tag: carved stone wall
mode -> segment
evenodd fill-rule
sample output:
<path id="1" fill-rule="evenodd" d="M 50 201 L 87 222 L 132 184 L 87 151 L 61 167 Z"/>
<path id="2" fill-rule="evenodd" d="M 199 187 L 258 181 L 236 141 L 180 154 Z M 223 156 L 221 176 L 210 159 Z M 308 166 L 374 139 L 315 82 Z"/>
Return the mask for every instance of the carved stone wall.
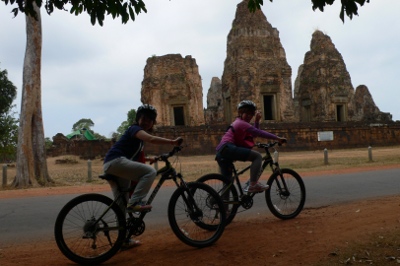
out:
<path id="1" fill-rule="evenodd" d="M 352 122 L 333 122 L 309 123 L 302 122 L 298 123 L 261 123 L 260 128 L 280 136 L 285 136 L 288 140 L 288 144 L 279 148 L 280 151 L 317 150 L 330 149 L 336 149 L 386 146 L 399 145 L 400 133 L 400 122 L 380 123 Z M 215 149 L 226 129 L 226 125 L 218 125 L 204 126 L 184 127 L 160 127 L 153 133 L 158 136 L 170 138 L 183 137 L 185 147 L 181 154 L 185 156 L 215 154 Z M 103 158 L 114 142 L 98 140 L 92 141 L 83 140 L 77 141 L 68 141 L 64 136 L 64 139 L 60 138 L 54 139 L 53 147 L 47 151 L 47 156 L 57 156 L 70 154 L 79 156 L 85 159 Z M 169 151 L 170 147 L 163 145 L 153 145 L 146 142 L 145 147 L 146 154 L 157 155 Z M 333 131 L 333 141 L 318 141 L 318 132 Z"/>
<path id="2" fill-rule="evenodd" d="M 144 71 L 144 78 L 142 82 L 141 95 L 141 99 L 142 103 L 148 103 L 154 106 L 158 110 L 157 126 L 196 126 L 204 124 L 203 98 L 201 78 L 199 72 L 195 59 L 190 56 L 183 57 L 179 54 L 169 54 L 162 56 L 155 56 L 148 58 Z"/>
<path id="3" fill-rule="evenodd" d="M 263 113 L 261 117 L 265 120 L 280 121 L 296 121 L 293 104 L 291 82 L 291 68 L 287 63 L 285 51 L 281 44 L 278 30 L 272 27 L 261 10 L 259 10 L 254 13 L 249 12 L 247 5 L 248 1 L 246 0 L 237 5 L 236 15 L 227 39 L 227 54 L 224 65 L 224 71 L 222 77 L 222 87 L 225 122 L 230 123 L 237 114 L 236 109 L 238 103 L 242 100 L 248 99 L 254 101 Z"/>
<path id="4" fill-rule="evenodd" d="M 52 157 L 66 155 L 76 155 L 83 159 L 93 159 L 97 157 L 104 157 L 107 152 L 112 146 L 115 142 L 113 140 L 109 141 L 103 140 L 81 140 L 79 139 L 71 140 L 66 137 L 61 133 L 57 133 L 53 138 L 52 147 L 46 150 L 46 155 Z"/>
<path id="5" fill-rule="evenodd" d="M 399 145 L 400 133 L 400 122 L 396 123 L 376 123 L 372 124 L 363 122 L 323 122 L 319 123 L 313 122 L 310 123 L 300 122 L 298 123 L 275 123 L 261 124 L 260 128 L 283 137 L 284 136 L 288 139 L 288 143 L 278 148 L 282 151 L 319 150 L 329 149 L 362 148 L 367 149 L 369 145 L 373 147 Z M 160 136 L 171 138 L 182 136 L 184 139 L 185 148 L 181 154 L 185 156 L 215 154 L 215 148 L 218 144 L 227 126 L 219 126 L 212 126 L 184 127 L 174 128 L 168 127 L 158 128 L 156 134 Z M 169 148 L 161 145 L 154 145 L 146 144 L 145 147 L 146 152 L 154 155 L 167 152 Z M 318 132 L 323 132 L 326 131 L 333 131 L 333 141 L 318 141 Z M 261 139 L 256 141 L 264 141 Z"/>

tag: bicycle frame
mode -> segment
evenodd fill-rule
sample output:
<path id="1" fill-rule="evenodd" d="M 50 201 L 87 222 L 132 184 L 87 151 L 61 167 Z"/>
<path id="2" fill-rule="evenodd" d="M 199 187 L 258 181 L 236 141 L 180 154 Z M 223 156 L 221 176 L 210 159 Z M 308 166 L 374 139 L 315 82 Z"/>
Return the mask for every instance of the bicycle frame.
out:
<path id="1" fill-rule="evenodd" d="M 278 170 L 280 170 L 278 162 L 274 162 L 271 156 L 271 154 L 268 148 L 270 147 L 264 147 L 266 154 L 262 159 L 263 163 L 262 162 L 262 167 L 260 172 L 260 176 L 264 171 L 265 169 L 268 165 L 270 166 L 273 173 Z M 232 165 L 233 174 L 234 182 L 233 180 L 232 183 L 236 182 L 237 185 L 239 189 L 240 196 L 244 195 L 244 191 L 240 182 L 239 177 L 241 175 L 248 171 L 250 169 L 251 165 L 250 165 L 239 171 L 238 171 L 235 166 L 233 162 Z"/>
<path id="2" fill-rule="evenodd" d="M 281 219 L 290 219 L 296 217 L 301 211 L 304 205 L 305 199 L 305 188 L 304 183 L 299 174 L 293 170 L 288 168 L 280 168 L 278 160 L 273 160 L 270 150 L 276 145 L 280 143 L 278 142 L 263 144 L 258 142 L 255 146 L 259 148 L 264 148 L 265 154 L 262 158 L 261 168 L 259 174 L 259 178 L 269 165 L 272 171 L 267 181 L 268 188 L 264 192 L 266 203 L 272 214 Z M 216 190 L 223 201 L 227 214 L 227 223 L 229 224 L 238 212 L 238 207 L 243 207 L 244 211 L 252 208 L 254 196 L 263 192 L 250 192 L 246 191 L 245 186 L 241 184 L 239 177 L 251 168 L 251 164 L 243 169 L 239 170 L 235 167 L 235 163 L 233 161 L 230 166 L 232 170 L 232 176 L 228 178 L 220 173 L 210 173 L 199 178 L 197 182 L 202 182 L 208 184 Z"/>
<path id="3" fill-rule="evenodd" d="M 183 186 L 185 190 L 190 196 L 182 195 L 184 201 L 191 210 L 191 214 L 201 211 L 197 204 L 193 199 L 193 195 L 191 194 L 186 181 L 185 182 L 181 173 L 177 173 L 175 169 L 172 165 L 168 158 L 171 154 L 167 154 L 156 158 L 156 160 L 165 162 L 165 166 L 157 171 L 157 176 L 161 175 L 160 179 L 150 195 L 146 203 L 147 205 L 151 205 L 151 204 L 158 193 L 161 187 L 166 180 L 172 179 L 178 188 Z M 135 228 L 138 224 L 142 222 L 144 218 L 149 211 L 141 212 L 137 219 L 132 213 L 128 213 L 130 219 L 135 218 L 134 222 L 132 226 L 128 226 L 128 231 L 127 238 L 131 237 L 134 233 L 129 229 Z M 114 205 L 122 195 L 127 192 L 131 192 L 134 188 L 131 188 L 127 190 L 121 190 L 118 196 L 113 203 Z M 123 199 L 126 206 L 126 200 L 124 196 Z M 173 153 L 178 150 L 174 149 Z M 180 149 L 178 146 L 176 149 Z M 109 210 L 107 208 L 106 212 Z"/>
<path id="4" fill-rule="evenodd" d="M 165 166 L 157 171 L 157 176 L 162 175 L 147 201 L 146 204 L 150 205 L 158 193 L 160 189 L 166 180 L 173 180 L 177 187 L 184 186 L 186 191 L 189 192 L 187 184 L 182 177 L 181 173 L 177 173 L 175 169 L 172 165 L 168 158 L 172 154 L 166 154 L 156 158 L 157 160 L 165 162 Z M 121 200 L 126 207 L 127 203 L 125 196 L 125 193 L 131 193 L 135 188 L 122 189 L 124 188 L 118 188 L 119 192 L 117 196 L 112 203 L 95 222 L 95 224 L 101 221 L 104 216 L 111 209 L 113 205 L 117 204 Z M 198 211 L 199 209 L 195 201 L 190 201 L 185 195 L 183 198 L 187 206 L 191 206 L 194 208 L 193 212 Z M 138 219 L 134 224 L 141 222 L 149 211 L 141 212 L 137 218 L 132 215 L 132 213 L 128 213 L 129 218 L 127 219 L 134 218 Z M 110 181 L 114 178 L 106 176 L 102 177 L 103 178 Z M 127 237 L 129 237 L 134 233 L 129 232 Z M 175 150 L 172 152 L 175 153 Z M 189 200 L 191 203 L 190 205 Z"/>
<path id="5" fill-rule="evenodd" d="M 158 193 L 161 187 L 166 180 L 168 180 L 172 179 L 176 185 L 178 187 L 183 185 L 188 192 L 188 189 L 187 184 L 184 180 L 181 174 L 176 172 L 175 168 L 173 168 L 171 163 L 167 160 L 163 160 L 166 164 L 164 167 L 157 171 L 157 176 L 161 174 L 161 176 L 157 184 L 153 190 L 151 194 L 146 203 L 147 205 L 151 205 L 152 202 Z M 138 218 L 143 219 L 147 212 L 142 212 Z M 187 206 L 195 206 L 196 209 L 199 209 L 194 201 L 193 204 Z M 184 197 L 185 202 L 188 203 L 188 198 Z M 180 182 L 179 184 L 178 182 L 178 178 Z"/>

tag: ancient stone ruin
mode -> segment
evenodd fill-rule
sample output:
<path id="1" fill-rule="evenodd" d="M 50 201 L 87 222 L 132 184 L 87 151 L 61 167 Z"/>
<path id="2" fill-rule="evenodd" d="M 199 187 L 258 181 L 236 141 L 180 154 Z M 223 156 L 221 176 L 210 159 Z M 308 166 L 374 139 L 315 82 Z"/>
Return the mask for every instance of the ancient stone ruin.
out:
<path id="1" fill-rule="evenodd" d="M 178 135 L 184 137 L 186 143 L 190 146 L 188 150 L 191 155 L 214 153 L 221 136 L 237 114 L 236 107 L 241 100 L 248 99 L 254 101 L 262 112 L 261 128 L 287 137 L 289 141 L 288 149 L 314 149 L 352 147 L 362 147 L 370 145 L 386 145 L 397 144 L 400 137 L 400 123 L 393 123 L 391 114 L 379 111 L 366 85 L 360 85 L 354 90 L 345 62 L 329 36 L 318 30 L 312 34 L 310 49 L 305 55 L 303 64 L 299 67 L 293 94 L 291 82 L 292 69 L 287 62 L 285 51 L 280 41 L 278 29 L 272 27 L 261 10 L 251 13 L 247 10 L 247 0 L 238 4 L 234 20 L 227 38 L 227 51 L 222 77 L 213 77 L 207 93 L 207 108 L 203 109 L 203 88 L 196 60 L 189 55 L 183 58 L 180 54 L 171 54 L 147 58 L 141 92 L 141 101 L 155 106 L 158 111 L 157 135 L 172 138 Z M 54 147 L 49 151 L 48 155 L 76 154 L 88 159 L 105 154 L 112 144 L 106 141 L 69 141 L 63 136 L 58 136 L 54 139 Z M 329 142 L 322 142 L 317 138 L 320 131 L 333 132 L 334 138 Z M 159 145 L 146 145 L 147 152 L 157 154 L 162 151 Z"/>
<path id="2" fill-rule="evenodd" d="M 250 13 L 247 6 L 247 1 L 244 1 L 237 6 L 235 18 L 232 24 L 232 28 L 228 35 L 227 46 L 227 53 L 224 65 L 224 71 L 222 77 L 222 87 L 223 103 L 225 111 L 225 122 L 230 123 L 237 114 L 236 109 L 237 104 L 242 100 L 247 99 L 254 101 L 262 112 L 262 116 L 264 120 L 275 121 L 284 121 L 288 122 L 296 120 L 293 108 L 293 104 L 291 84 L 291 76 L 292 72 L 291 68 L 287 63 L 285 51 L 281 44 L 278 30 L 272 27 L 261 10 L 254 13 Z"/>
<path id="3" fill-rule="evenodd" d="M 379 109 L 375 104 L 373 99 L 366 85 L 359 85 L 356 89 L 354 99 L 354 104 L 355 114 L 353 118 L 354 121 L 377 122 L 387 122 L 392 121 L 392 116 L 390 113 L 382 112 Z"/>
<path id="4" fill-rule="evenodd" d="M 207 109 L 205 109 L 205 121 L 209 124 L 219 124 L 225 122 L 224 117 L 224 110 L 222 90 L 222 84 L 221 80 L 217 77 L 213 77 L 211 81 L 211 84 L 207 94 Z"/>
<path id="5" fill-rule="evenodd" d="M 341 55 L 337 50 L 332 42 L 330 37 L 318 30 L 313 33 L 311 42 L 310 49 L 305 55 L 304 62 L 299 68 L 298 75 L 295 83 L 294 98 L 296 109 L 296 113 L 300 115 L 299 122 L 324 122 L 335 121 L 339 122 L 352 121 L 391 121 L 391 116 L 382 112 L 376 107 L 370 94 L 366 86 L 359 86 L 355 94 L 350 75 L 347 70 L 343 59 Z"/>
<path id="6" fill-rule="evenodd" d="M 158 111 L 157 126 L 195 126 L 204 124 L 203 97 L 201 79 L 196 61 L 190 56 L 183 57 L 178 54 L 169 54 L 162 56 L 155 56 L 148 58 L 144 71 L 144 78 L 142 82 L 141 97 L 141 102 L 152 104 Z"/>
<path id="7" fill-rule="evenodd" d="M 309 50 L 305 55 L 303 64 L 299 68 L 298 75 L 295 82 L 294 97 L 292 97 L 292 84 L 291 80 L 292 70 L 287 61 L 285 51 L 280 41 L 278 29 L 272 27 L 263 12 L 259 10 L 254 13 L 249 12 L 246 0 L 238 4 L 234 20 L 227 38 L 227 51 L 222 78 L 214 77 L 207 94 L 207 107 L 203 112 L 201 80 L 195 60 L 190 55 L 183 58 L 179 55 L 154 56 L 148 59 L 142 84 L 142 102 L 153 104 L 160 111 L 159 126 L 188 126 L 229 124 L 236 115 L 236 106 L 241 100 L 248 99 L 254 101 L 262 112 L 262 122 L 334 122 L 357 121 L 392 121 L 391 114 L 379 111 L 365 85 L 359 86 L 355 92 L 343 58 L 329 37 L 318 30 L 313 33 Z"/>

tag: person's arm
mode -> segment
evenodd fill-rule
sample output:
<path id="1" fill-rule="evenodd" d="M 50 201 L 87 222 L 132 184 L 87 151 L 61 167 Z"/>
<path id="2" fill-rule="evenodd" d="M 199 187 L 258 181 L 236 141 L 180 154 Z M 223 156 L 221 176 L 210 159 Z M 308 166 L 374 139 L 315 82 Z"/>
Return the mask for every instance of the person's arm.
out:
<path id="1" fill-rule="evenodd" d="M 179 146 L 182 142 L 183 138 L 179 137 L 175 139 L 169 139 L 155 136 L 150 134 L 143 130 L 141 130 L 137 132 L 135 136 L 139 139 L 145 142 L 148 142 L 154 144 L 168 144 L 176 146 Z"/>
<path id="2" fill-rule="evenodd" d="M 286 142 L 286 138 L 282 138 L 266 131 L 261 130 L 254 127 L 250 127 L 246 130 L 254 137 L 261 137 L 266 139 L 270 139 L 277 140 L 281 143 L 282 143 Z"/>

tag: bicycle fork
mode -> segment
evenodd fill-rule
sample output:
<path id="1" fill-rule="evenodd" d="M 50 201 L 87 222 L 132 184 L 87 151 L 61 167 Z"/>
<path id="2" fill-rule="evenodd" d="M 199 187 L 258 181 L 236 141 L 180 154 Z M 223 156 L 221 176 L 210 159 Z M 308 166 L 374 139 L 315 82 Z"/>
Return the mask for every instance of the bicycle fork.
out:
<path id="1" fill-rule="evenodd" d="M 183 190 L 182 196 L 183 200 L 187 206 L 190 217 L 195 223 L 199 223 L 200 222 L 202 217 L 203 217 L 203 213 L 199 207 L 198 208 L 197 204 L 194 199 L 195 189 L 190 189 L 186 182 L 184 182 L 181 178 L 181 182 L 180 186 L 184 187 L 184 192 Z"/>
<path id="2" fill-rule="evenodd" d="M 281 197 L 285 197 L 286 198 L 290 196 L 290 192 L 289 190 L 286 182 L 282 172 L 278 166 L 277 166 L 274 171 L 276 174 L 277 172 L 277 178 L 275 179 L 278 190 Z"/>

